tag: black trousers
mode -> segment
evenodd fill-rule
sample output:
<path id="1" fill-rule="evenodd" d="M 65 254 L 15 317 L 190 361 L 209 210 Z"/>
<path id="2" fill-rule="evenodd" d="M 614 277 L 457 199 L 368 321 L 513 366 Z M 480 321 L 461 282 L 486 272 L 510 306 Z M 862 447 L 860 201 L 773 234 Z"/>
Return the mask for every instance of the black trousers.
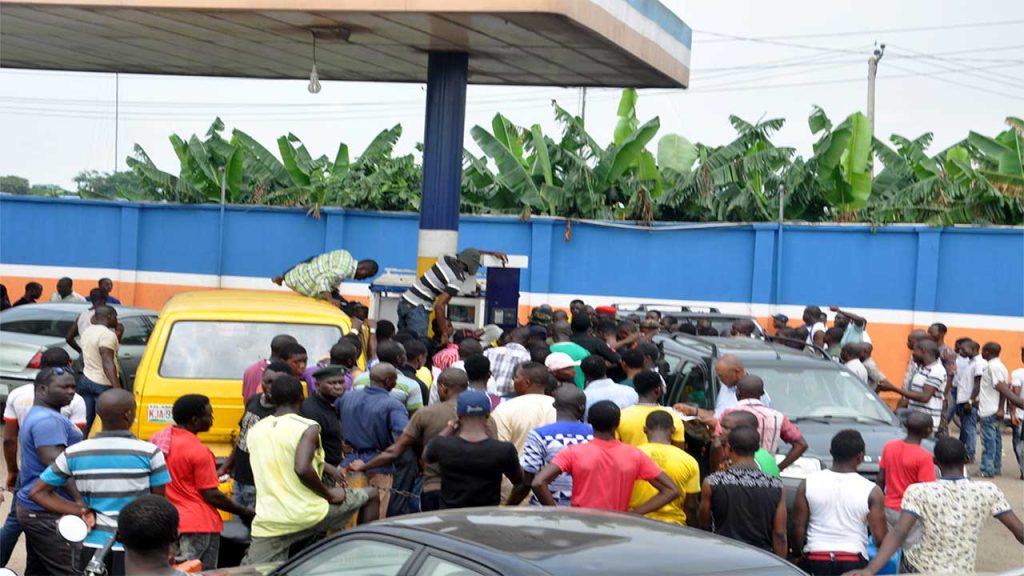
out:
<path id="1" fill-rule="evenodd" d="M 440 509 L 440 490 L 421 493 L 421 508 L 423 512 L 436 511 Z"/>
<path id="2" fill-rule="evenodd" d="M 26 537 L 26 563 L 25 576 L 76 576 L 82 549 L 81 544 L 68 542 L 58 532 L 57 523 L 61 515 L 43 511 L 30 510 L 19 503 L 15 503 L 17 518 Z"/>
<path id="3" fill-rule="evenodd" d="M 847 572 L 864 568 L 869 562 L 865 559 L 856 561 L 809 560 L 804 558 L 799 562 L 799 567 L 806 572 L 814 576 L 840 576 Z"/>
<path id="4" fill-rule="evenodd" d="M 394 462 L 392 489 L 412 493 L 419 473 L 419 464 L 414 449 L 408 448 Z M 397 492 L 392 492 L 389 500 L 387 516 L 391 517 L 418 512 L 418 503 L 408 496 Z"/>

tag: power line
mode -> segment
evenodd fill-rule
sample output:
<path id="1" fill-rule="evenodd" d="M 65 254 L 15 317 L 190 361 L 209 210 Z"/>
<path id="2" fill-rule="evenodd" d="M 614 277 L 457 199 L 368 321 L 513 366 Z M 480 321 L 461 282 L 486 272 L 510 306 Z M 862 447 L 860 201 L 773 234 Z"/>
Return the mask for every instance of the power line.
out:
<path id="1" fill-rule="evenodd" d="M 758 37 L 743 36 L 721 33 L 707 31 L 703 31 L 702 33 L 726 39 L 732 41 L 741 41 L 797 48 L 816 51 L 862 55 L 861 51 L 855 50 L 836 48 L 830 48 L 821 46 L 795 43 Z M 705 44 L 711 41 L 704 41 Z"/>
<path id="2" fill-rule="evenodd" d="M 729 86 L 740 85 L 754 81 L 770 80 L 778 78 L 782 78 L 801 75 L 811 73 L 821 68 L 832 68 L 836 69 L 862 65 L 864 61 L 858 60 L 847 59 L 842 61 L 836 61 L 820 63 L 803 67 L 800 69 L 787 72 L 778 72 L 768 71 L 767 75 L 762 74 L 756 77 L 747 77 L 723 83 L 714 83 L 714 81 L 724 79 L 729 80 L 733 77 L 724 77 L 720 76 L 712 78 L 712 84 L 703 86 L 699 84 L 701 77 L 696 77 L 692 84 L 693 88 L 713 88 Z"/>
<path id="3" fill-rule="evenodd" d="M 997 95 L 1017 100 L 1024 101 L 1024 96 L 1016 95 L 989 89 L 985 87 L 975 86 L 941 77 L 941 75 L 950 72 L 962 72 L 962 70 L 942 70 L 931 73 L 915 74 L 935 80 L 955 85 L 959 87 L 986 93 L 992 95 Z M 890 66 L 899 70 L 910 72 L 910 70 L 901 66 L 894 64 L 890 64 Z"/>
<path id="4" fill-rule="evenodd" d="M 761 36 L 741 39 L 745 41 L 776 40 L 845 37 L 853 36 L 876 35 L 893 33 L 921 32 L 938 30 L 961 29 L 995 27 L 1024 24 L 1024 20 L 1011 20 L 1007 21 L 994 21 L 974 23 L 894 28 L 871 29 L 867 30 L 818 33 L 783 35 Z M 722 38 L 717 40 L 705 40 L 704 43 L 740 41 L 740 38 Z M 718 36 L 728 36 L 718 33 L 701 30 L 693 30 L 697 33 Z"/>
<path id="5" fill-rule="evenodd" d="M 1017 88 L 1024 88 L 1024 83 L 1015 77 L 1008 76 L 992 72 L 977 73 L 968 68 L 960 70 L 966 75 L 971 76 L 1002 85 Z M 920 60 L 924 60 L 924 63 L 937 68 L 951 69 L 946 63 L 957 64 L 946 57 L 945 58 L 932 54 L 925 53 L 898 46 L 894 49 L 909 52 L 914 55 Z M 994 68 L 998 68 L 1002 66 L 992 66 L 988 67 L 977 67 L 978 71 Z"/>

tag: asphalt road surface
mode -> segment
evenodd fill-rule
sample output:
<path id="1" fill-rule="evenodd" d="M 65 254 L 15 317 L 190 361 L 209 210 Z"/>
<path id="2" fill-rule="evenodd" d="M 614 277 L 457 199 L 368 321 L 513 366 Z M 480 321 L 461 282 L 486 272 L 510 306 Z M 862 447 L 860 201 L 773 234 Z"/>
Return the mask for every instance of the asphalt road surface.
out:
<path id="1" fill-rule="evenodd" d="M 996 573 L 1024 566 L 1024 546 L 1018 543 L 1004 526 L 995 519 L 989 519 L 985 524 L 979 542 L 977 565 L 978 572 Z M 1002 476 L 992 479 L 997 486 L 1004 492 L 1018 515 L 1024 518 L 1024 481 L 1019 479 L 1019 469 L 1010 449 L 1010 437 L 1008 433 L 1004 436 L 1003 471 Z M 7 567 L 19 574 L 23 573 L 25 565 L 24 537 L 22 536 Z M 0 518 L 6 519 L 13 495 L 9 493 L 4 493 L 4 501 L 0 506 Z M 973 476 L 977 474 L 977 465 L 971 465 L 968 472 Z M 0 468 L 6 479 L 6 465 Z"/>

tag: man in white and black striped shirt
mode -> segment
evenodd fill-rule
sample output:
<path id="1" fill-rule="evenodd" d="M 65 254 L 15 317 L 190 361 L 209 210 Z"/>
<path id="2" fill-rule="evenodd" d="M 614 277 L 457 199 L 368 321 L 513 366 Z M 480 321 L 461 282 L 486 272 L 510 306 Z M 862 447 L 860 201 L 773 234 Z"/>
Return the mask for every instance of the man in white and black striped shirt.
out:
<path id="1" fill-rule="evenodd" d="M 942 392 L 946 381 L 946 374 L 939 357 L 939 350 L 937 344 L 931 339 L 925 338 L 917 341 L 913 349 L 913 360 L 918 368 L 905 388 L 897 388 L 891 384 L 885 383 L 878 386 L 878 390 L 896 392 L 908 400 L 908 408 L 912 411 L 922 412 L 932 417 L 934 428 L 938 429 L 942 412 L 943 400 Z"/>
<path id="2" fill-rule="evenodd" d="M 460 295 L 470 295 L 476 291 L 477 285 L 475 276 L 480 266 L 482 255 L 492 255 L 507 262 L 507 257 L 500 252 L 483 251 L 473 248 L 467 248 L 457 254 L 442 255 L 428 271 L 416 280 L 410 288 L 403 294 L 403 298 L 398 307 L 398 328 L 411 330 L 423 338 L 427 336 L 428 318 L 432 307 L 436 318 L 447 318 L 446 307 L 452 297 Z"/>

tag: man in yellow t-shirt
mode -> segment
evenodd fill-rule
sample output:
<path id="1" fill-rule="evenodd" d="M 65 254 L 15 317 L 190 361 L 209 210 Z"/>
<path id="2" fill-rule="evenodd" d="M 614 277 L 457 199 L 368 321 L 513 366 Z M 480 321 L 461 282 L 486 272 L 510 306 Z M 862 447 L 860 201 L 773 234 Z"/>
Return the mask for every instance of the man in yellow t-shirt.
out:
<path id="1" fill-rule="evenodd" d="M 619 425 L 616 432 L 617 438 L 625 443 L 638 447 L 650 441 L 645 432 L 647 418 L 652 412 L 661 411 L 668 413 L 674 420 L 674 431 L 671 436 L 671 444 L 680 449 L 685 449 L 685 434 L 682 419 L 669 409 L 658 404 L 663 392 L 661 377 L 655 372 L 646 370 L 634 376 L 634 388 L 639 397 L 639 403 L 622 410 Z"/>
<path id="2" fill-rule="evenodd" d="M 699 465 L 695 459 L 684 451 L 671 444 L 670 439 L 676 430 L 672 415 L 664 411 L 653 411 L 648 415 L 644 428 L 649 442 L 638 447 L 640 451 L 644 452 L 660 467 L 679 490 L 680 496 L 661 508 L 647 514 L 646 517 L 663 522 L 698 527 L 698 504 L 697 497 L 701 490 Z M 634 508 L 657 494 L 657 490 L 647 481 L 635 481 L 629 508 Z"/>
<path id="3" fill-rule="evenodd" d="M 301 417 L 299 413 L 303 401 L 302 386 L 299 380 L 289 375 L 280 375 L 271 383 L 271 398 L 276 408 L 275 413 L 262 419 L 250 428 L 246 437 L 256 488 L 256 516 L 252 524 L 250 546 L 242 565 L 250 565 L 287 560 L 291 546 L 324 532 L 343 529 L 353 516 L 358 515 L 361 524 L 376 520 L 380 506 L 376 488 L 347 488 L 340 484 L 342 471 L 326 463 L 320 440 L 320 426 L 315 421 Z M 325 484 L 322 479 L 326 476 L 334 481 Z"/>

